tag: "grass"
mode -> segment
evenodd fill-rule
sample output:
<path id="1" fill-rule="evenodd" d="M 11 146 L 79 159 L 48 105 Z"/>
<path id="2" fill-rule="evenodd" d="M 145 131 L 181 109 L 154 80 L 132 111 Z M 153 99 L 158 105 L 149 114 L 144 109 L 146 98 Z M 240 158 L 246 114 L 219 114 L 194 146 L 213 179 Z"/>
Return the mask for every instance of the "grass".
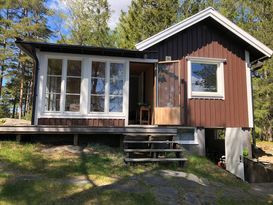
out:
<path id="1" fill-rule="evenodd" d="M 238 179 L 233 175 L 222 169 L 217 168 L 213 163 L 204 157 L 194 156 L 190 155 L 187 157 L 188 161 L 187 165 L 184 170 L 189 173 L 195 174 L 196 175 L 210 180 L 219 182 L 229 186 L 229 185 L 234 186 L 239 186 L 244 189 L 248 189 L 249 185 L 246 183 L 242 183 L 242 181 Z"/>
<path id="2" fill-rule="evenodd" d="M 0 204 L 86 204 L 117 204 L 121 205 L 126 204 L 132 205 L 143 204 L 159 204 L 159 201 L 154 192 L 154 187 L 143 184 L 140 189 L 141 192 L 125 192 L 117 189 L 111 190 L 107 189 L 102 185 L 114 184 L 126 179 L 131 176 L 140 176 L 141 174 L 152 173 L 156 170 L 164 169 L 168 169 L 190 173 L 213 182 L 221 183 L 223 186 L 240 188 L 244 192 L 249 192 L 249 185 L 243 183 L 232 175 L 223 170 L 218 168 L 208 160 L 202 157 L 188 155 L 188 164 L 183 169 L 174 165 L 162 165 L 152 164 L 128 166 L 124 164 L 122 150 L 105 146 L 93 145 L 89 147 L 90 153 L 84 154 L 73 154 L 64 151 L 44 152 L 48 147 L 38 144 L 20 144 L 13 142 L 0 142 Z M 217 204 L 236 204 L 235 200 L 223 196 L 226 195 L 219 190 L 217 194 Z M 84 179 L 90 181 L 90 183 L 79 184 L 67 183 L 69 179 Z M 245 201 L 249 204 L 256 204 L 255 197 Z M 175 187 L 181 187 L 174 179 Z M 182 196 L 184 192 L 178 194 Z"/>

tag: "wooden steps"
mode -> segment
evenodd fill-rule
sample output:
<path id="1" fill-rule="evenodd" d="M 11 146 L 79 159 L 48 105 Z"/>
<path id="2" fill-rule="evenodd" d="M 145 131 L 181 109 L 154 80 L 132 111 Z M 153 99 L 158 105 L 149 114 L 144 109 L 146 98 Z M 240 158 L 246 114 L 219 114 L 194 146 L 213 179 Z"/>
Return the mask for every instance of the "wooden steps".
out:
<path id="1" fill-rule="evenodd" d="M 146 143 L 153 144 L 166 144 L 179 143 L 179 141 L 168 141 L 170 140 L 165 141 L 161 140 L 162 141 L 140 141 L 142 140 L 133 141 L 125 140 L 124 143 L 130 144 L 134 143 L 132 144 L 141 143 L 148 144 Z"/>
<path id="2" fill-rule="evenodd" d="M 135 158 L 137 159 L 129 158 L 125 158 L 125 161 L 128 162 L 164 162 L 168 161 L 175 162 L 173 161 L 178 162 L 184 162 L 188 160 L 185 158 Z"/>
<path id="3" fill-rule="evenodd" d="M 124 149 L 124 152 L 181 152 L 184 150 L 180 149 Z"/>
<path id="4" fill-rule="evenodd" d="M 182 166 L 187 159 L 182 157 L 183 148 L 182 150 L 180 146 L 178 141 L 173 140 L 174 135 L 165 135 L 159 134 L 161 135 L 152 134 L 154 135 L 126 135 L 123 142 L 124 148 L 125 157 L 124 161 L 127 163 L 148 162 L 178 162 Z"/>

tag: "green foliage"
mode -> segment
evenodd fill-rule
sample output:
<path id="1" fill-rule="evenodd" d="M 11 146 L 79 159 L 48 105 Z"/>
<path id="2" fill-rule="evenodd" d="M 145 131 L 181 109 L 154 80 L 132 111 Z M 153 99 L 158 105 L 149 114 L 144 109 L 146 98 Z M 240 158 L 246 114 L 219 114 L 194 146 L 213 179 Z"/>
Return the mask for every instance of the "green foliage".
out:
<path id="1" fill-rule="evenodd" d="M 156 1 L 150 0 L 133 0 L 131 4 L 127 13 L 122 12 L 120 17 L 120 21 L 116 29 L 117 41 L 117 46 L 123 48 L 129 48 L 131 49 L 135 47 L 135 44 L 163 30 L 167 28 L 173 24 L 177 21 L 179 6 L 178 0 L 160 0 Z"/>
<path id="2" fill-rule="evenodd" d="M 51 34 L 47 24 L 47 17 L 53 13 L 46 7 L 46 0 L 22 0 L 18 1 L 8 0 L 0 4 L 0 96 L 6 101 L 10 101 L 12 107 L 5 117 L 8 117 L 11 113 L 14 118 L 18 109 L 18 116 L 20 117 L 30 111 L 30 107 L 33 87 L 32 78 L 33 61 L 20 50 L 15 44 L 15 38 L 20 38 L 24 40 L 37 41 L 42 41 L 48 38 Z M 5 89 L 4 92 L 3 85 Z"/>
<path id="3" fill-rule="evenodd" d="M 249 153 L 248 148 L 244 148 L 243 151 L 243 155 L 244 157 L 248 157 L 249 155 Z"/>
<path id="4" fill-rule="evenodd" d="M 110 38 L 110 30 L 108 26 L 108 22 L 110 17 L 110 8 L 107 0 L 64 0 L 64 1 L 68 7 L 69 13 L 66 17 L 66 22 L 69 22 L 68 27 L 70 28 L 71 36 L 63 40 L 67 43 L 70 43 L 82 45 L 100 46 L 105 47 L 111 45 L 112 42 Z"/>

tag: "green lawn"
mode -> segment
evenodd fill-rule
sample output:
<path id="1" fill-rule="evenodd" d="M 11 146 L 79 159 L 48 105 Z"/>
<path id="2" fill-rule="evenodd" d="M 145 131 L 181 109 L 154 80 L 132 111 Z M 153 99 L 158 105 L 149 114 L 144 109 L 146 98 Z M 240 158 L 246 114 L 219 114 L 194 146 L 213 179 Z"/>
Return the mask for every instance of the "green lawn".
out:
<path id="1" fill-rule="evenodd" d="M 268 199 L 264 198 L 257 200 L 256 196 L 249 194 L 249 185 L 240 181 L 230 174 L 225 171 L 220 169 L 204 158 L 193 156 L 188 156 L 189 161 L 183 169 L 174 165 L 159 165 L 155 164 L 137 165 L 129 166 L 124 164 L 122 150 L 111 148 L 105 146 L 93 145 L 89 146 L 90 153 L 71 154 L 70 152 L 44 152 L 46 146 L 38 144 L 18 144 L 14 142 L 0 142 L 0 204 L 102 204 L 165 204 L 155 193 L 155 188 L 143 179 L 139 180 L 137 184 L 139 191 L 125 191 L 118 189 L 108 189 L 107 185 L 116 184 L 125 181 L 133 176 L 140 176 L 148 175 L 157 171 L 165 169 L 191 173 L 212 183 L 209 184 L 218 183 L 232 189 L 234 187 L 246 193 L 246 203 L 240 204 L 269 204 Z M 220 188 L 215 194 L 217 204 L 237 204 L 222 193 Z M 186 189 L 180 190 L 179 181 L 168 178 L 170 186 L 177 187 L 178 192 L 178 196 L 185 194 Z M 86 183 L 73 183 L 78 180 Z M 131 180 L 128 184 L 135 181 Z"/>

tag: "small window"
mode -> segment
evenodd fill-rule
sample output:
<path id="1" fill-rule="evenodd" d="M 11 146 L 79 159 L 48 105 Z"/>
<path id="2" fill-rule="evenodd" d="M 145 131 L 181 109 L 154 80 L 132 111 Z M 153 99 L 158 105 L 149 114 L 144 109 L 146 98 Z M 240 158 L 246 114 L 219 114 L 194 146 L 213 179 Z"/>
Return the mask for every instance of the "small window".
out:
<path id="1" fill-rule="evenodd" d="M 223 60 L 207 59 L 200 59 L 197 58 L 193 59 L 188 59 L 188 88 L 189 98 L 216 98 L 223 99 L 224 97 L 224 77 L 223 64 Z"/>
<path id="2" fill-rule="evenodd" d="M 182 144 L 197 144 L 195 134 L 195 129 L 193 128 L 184 128 L 182 129 L 178 129 L 177 134 L 177 139 L 179 142 L 180 140 Z"/>
<path id="3" fill-rule="evenodd" d="M 79 112 L 80 110 L 80 101 L 81 81 L 81 61 L 75 60 L 68 60 L 67 65 L 67 69 L 66 88 L 66 94 L 65 107 L 65 111 L 75 112 Z"/>

